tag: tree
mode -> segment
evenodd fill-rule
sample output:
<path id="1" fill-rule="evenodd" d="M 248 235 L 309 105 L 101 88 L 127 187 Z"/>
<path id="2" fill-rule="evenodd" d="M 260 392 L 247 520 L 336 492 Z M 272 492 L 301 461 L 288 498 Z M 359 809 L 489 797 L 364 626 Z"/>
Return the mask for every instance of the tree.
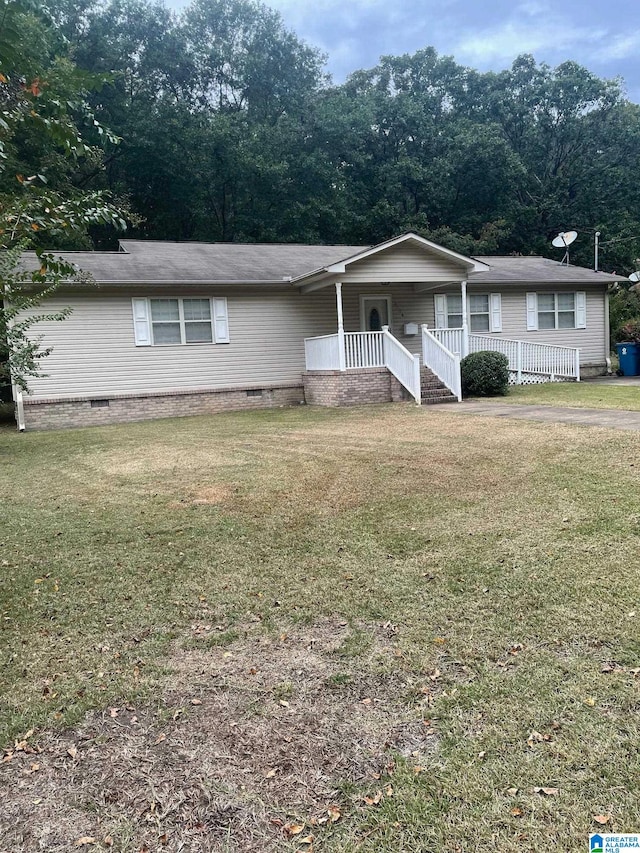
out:
<path id="1" fill-rule="evenodd" d="M 0 384 L 13 383 L 27 391 L 29 377 L 40 374 L 40 362 L 48 353 L 30 333 L 33 326 L 42 319 L 63 319 L 68 312 L 38 314 L 37 309 L 43 299 L 51 295 L 65 279 L 81 275 L 74 265 L 46 251 L 47 242 L 68 240 L 68 235 L 84 239 L 92 226 L 106 225 L 125 228 L 125 221 L 121 210 L 100 190 L 85 191 L 74 188 L 65 169 L 54 168 L 61 158 L 76 165 L 85 160 L 98 161 L 98 148 L 85 140 L 79 122 L 91 122 L 92 133 L 109 138 L 112 144 L 118 141 L 94 119 L 84 100 L 81 85 L 87 86 L 88 76 L 75 72 L 70 62 L 55 57 L 56 33 L 35 0 L 4 0 L 0 15 L 0 234 L 0 338 L 4 352 L 0 354 Z M 30 267 L 23 264 L 23 252 L 33 247 L 35 261 Z M 15 172 L 17 164 L 37 165 L 34 174 Z M 52 172 L 54 179 L 50 185 L 48 176 Z"/>

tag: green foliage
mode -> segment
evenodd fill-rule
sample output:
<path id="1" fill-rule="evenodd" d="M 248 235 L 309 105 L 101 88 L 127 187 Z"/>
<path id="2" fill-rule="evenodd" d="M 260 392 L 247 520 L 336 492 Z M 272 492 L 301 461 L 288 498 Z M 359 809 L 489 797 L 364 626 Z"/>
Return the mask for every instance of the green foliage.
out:
<path id="1" fill-rule="evenodd" d="M 85 87 L 95 87 L 96 78 L 74 68 L 68 60 L 55 57 L 58 35 L 51 27 L 40 5 L 30 0 L 6 0 L 0 8 L 4 29 L 0 44 L 0 232 L 0 386 L 12 383 L 27 391 L 29 377 L 40 375 L 40 362 L 48 353 L 30 331 L 39 320 L 62 320 L 69 311 L 41 314 L 37 309 L 42 300 L 52 295 L 63 280 L 77 277 L 79 272 L 74 265 L 45 251 L 46 242 L 59 243 L 86 239 L 90 229 L 97 226 L 126 227 L 122 212 L 102 190 L 74 187 L 73 172 L 82 161 L 99 162 L 99 149 L 87 141 L 78 124 L 89 122 L 92 133 L 114 144 L 118 139 L 96 119 L 85 101 Z M 23 264 L 22 253 L 33 246 L 34 256 Z"/>
<path id="2" fill-rule="evenodd" d="M 636 290 L 622 284 L 618 284 L 610 293 L 610 312 L 611 340 L 613 344 L 630 339 L 625 336 L 623 329 L 629 322 L 640 318 L 640 296 Z"/>
<path id="3" fill-rule="evenodd" d="M 623 324 L 620 330 L 620 341 L 623 341 L 636 343 L 640 343 L 640 318 L 635 318 L 637 319 L 630 320 Z"/>
<path id="4" fill-rule="evenodd" d="M 508 391 L 509 372 L 508 368 L 509 362 L 507 357 L 501 353 L 490 351 L 481 351 L 467 355 L 461 362 L 461 368 L 462 388 L 464 396 L 489 396 L 506 395 Z"/>

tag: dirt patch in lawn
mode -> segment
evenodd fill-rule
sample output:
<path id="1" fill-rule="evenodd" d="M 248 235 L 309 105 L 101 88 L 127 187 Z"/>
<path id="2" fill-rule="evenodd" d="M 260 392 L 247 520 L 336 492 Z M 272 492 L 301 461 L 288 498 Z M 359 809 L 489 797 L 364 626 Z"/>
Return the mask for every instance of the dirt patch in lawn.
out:
<path id="1" fill-rule="evenodd" d="M 188 640 L 176 643 L 166 690 L 160 702 L 142 707 L 122 706 L 91 714 L 78 729 L 24 740 L 6 755 L 0 771 L 3 805 L 0 820 L 0 850 L 13 853 L 105 848 L 117 851 L 269 851 L 300 847 L 299 840 L 325 833 L 366 795 L 383 797 L 398 754 L 421 766 L 435 747 L 436 738 L 426 718 L 436 684 L 427 676 L 420 680 L 405 673 L 392 624 L 352 626 L 328 619 L 312 625 L 267 633 L 259 626 L 221 630 L 219 626 L 193 625 Z"/>

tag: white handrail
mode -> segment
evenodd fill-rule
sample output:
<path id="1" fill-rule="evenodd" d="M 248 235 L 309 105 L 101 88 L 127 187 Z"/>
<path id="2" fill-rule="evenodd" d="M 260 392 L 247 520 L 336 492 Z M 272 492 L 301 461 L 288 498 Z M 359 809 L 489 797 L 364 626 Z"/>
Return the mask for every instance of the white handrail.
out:
<path id="1" fill-rule="evenodd" d="M 469 349 L 471 353 L 486 350 L 501 352 L 509 358 L 509 369 L 516 374 L 517 384 L 521 382 L 523 373 L 543 375 L 549 376 L 552 380 L 557 377 L 574 379 L 580 381 L 579 349 L 578 348 L 484 335 L 473 334 L 469 336 Z"/>
<path id="2" fill-rule="evenodd" d="M 423 362 L 445 385 L 457 398 L 459 403 L 462 399 L 462 392 L 460 362 L 460 353 L 449 350 L 423 323 L 422 333 Z"/>
<path id="3" fill-rule="evenodd" d="M 419 356 L 415 356 L 406 349 L 389 331 L 388 325 L 382 329 L 385 366 L 408 391 L 413 397 L 417 405 L 421 405 L 421 385 Z"/>

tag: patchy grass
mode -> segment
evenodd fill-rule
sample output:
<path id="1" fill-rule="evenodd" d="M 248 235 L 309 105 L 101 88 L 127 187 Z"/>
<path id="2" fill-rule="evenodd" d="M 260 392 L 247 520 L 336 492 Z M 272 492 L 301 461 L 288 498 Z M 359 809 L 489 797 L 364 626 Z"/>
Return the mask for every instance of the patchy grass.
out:
<path id="1" fill-rule="evenodd" d="M 613 378 L 606 384 L 596 383 L 587 381 L 578 383 L 569 382 L 522 386 L 511 386 L 508 395 L 500 398 L 500 402 L 511 403 L 589 408 L 617 409 L 631 411 L 640 411 L 640 386 L 621 385 Z"/>
<path id="2" fill-rule="evenodd" d="M 444 407 L 424 410 L 398 405 L 347 411 L 302 409 L 216 416 L 59 433 L 0 434 L 0 474 L 3 497 L 1 604 L 0 724 L 6 751 L 1 771 L 0 851 L 67 851 L 83 836 L 89 849 L 140 850 L 244 851 L 297 850 L 336 851 L 473 851 L 583 850 L 597 814 L 607 817 L 609 831 L 630 832 L 640 827 L 640 642 L 638 638 L 640 501 L 633 462 L 639 445 L 634 434 L 501 420 L 454 416 Z"/>

